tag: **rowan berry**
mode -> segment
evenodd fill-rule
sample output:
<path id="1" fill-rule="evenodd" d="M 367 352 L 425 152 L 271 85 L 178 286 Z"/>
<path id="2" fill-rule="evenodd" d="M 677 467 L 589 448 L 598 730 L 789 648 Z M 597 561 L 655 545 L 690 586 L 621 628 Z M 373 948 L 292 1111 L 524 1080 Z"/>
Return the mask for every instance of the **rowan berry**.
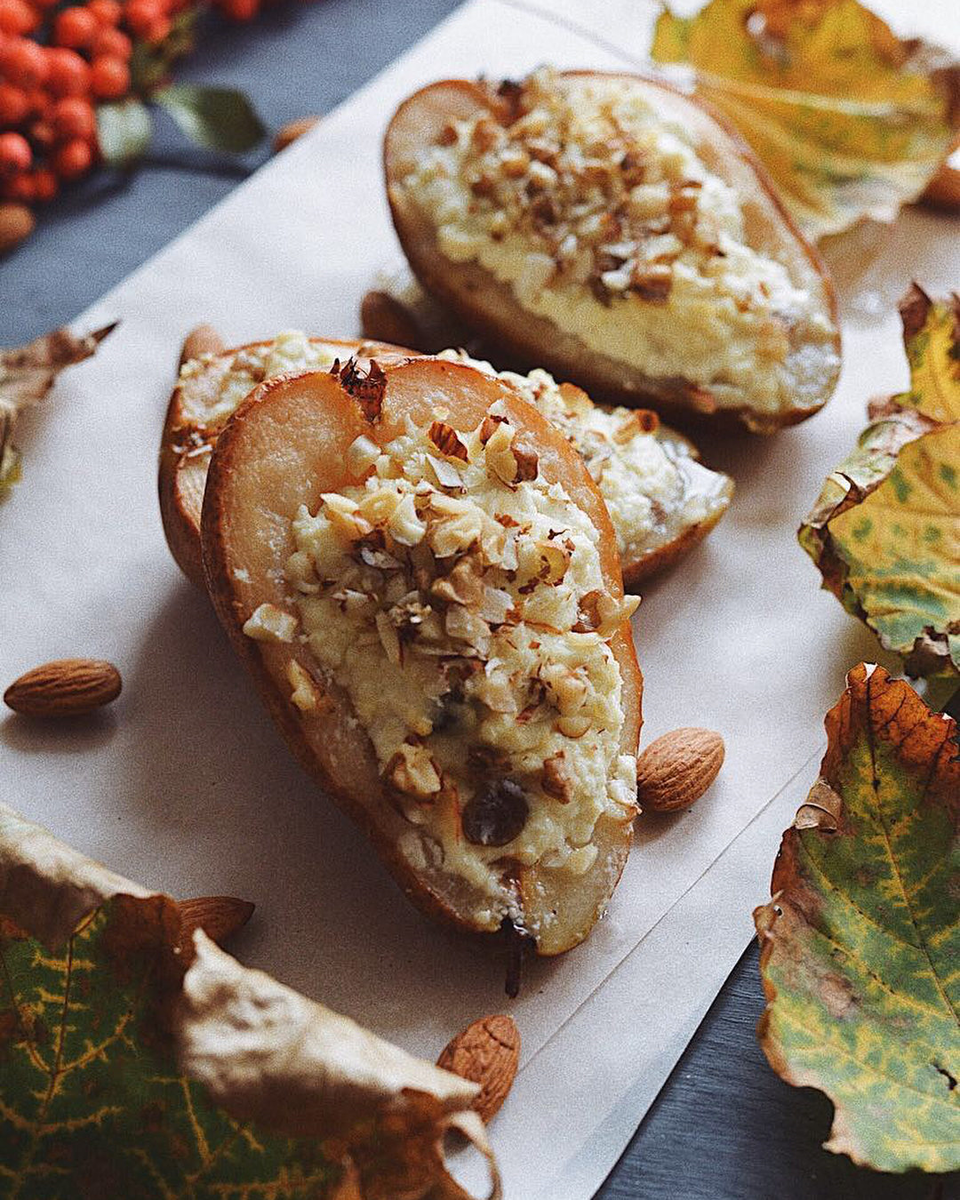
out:
<path id="1" fill-rule="evenodd" d="M 43 149 L 49 149 L 57 140 L 53 127 L 50 121 L 41 118 L 33 122 L 29 128 L 29 137 L 36 146 Z"/>
<path id="2" fill-rule="evenodd" d="M 66 97 L 56 102 L 51 113 L 51 123 L 58 141 L 66 141 L 77 138 L 90 142 L 96 134 L 96 119 L 93 107 L 86 99 L 79 97 Z"/>
<path id="3" fill-rule="evenodd" d="M 31 173 L 35 198 L 39 202 L 45 203 L 51 201 L 56 195 L 59 189 L 59 184 L 55 173 L 48 168 L 42 168 Z"/>
<path id="4" fill-rule="evenodd" d="M 0 49 L 0 72 L 10 84 L 26 89 L 30 89 L 40 86 L 47 80 L 49 71 L 47 54 L 39 44 L 27 38 L 19 37 L 11 37 Z"/>
<path id="5" fill-rule="evenodd" d="M 128 66 L 122 59 L 110 56 L 102 56 L 94 59 L 90 73 L 90 85 L 93 95 L 99 99 L 118 99 L 126 94 L 130 86 L 130 74 Z"/>
<path id="6" fill-rule="evenodd" d="M 89 46 L 97 32 L 99 27 L 96 17 L 85 7 L 75 5 L 64 9 L 56 15 L 53 27 L 53 39 L 57 45 L 75 49 L 81 49 Z"/>
<path id="7" fill-rule="evenodd" d="M 251 20 L 256 16 L 260 8 L 260 0 L 221 0 L 219 7 L 224 14 L 234 20 L 244 22 Z"/>
<path id="8" fill-rule="evenodd" d="M 119 29 L 108 27 L 100 30 L 91 44 L 91 51 L 94 57 L 108 56 L 128 60 L 132 52 L 132 43 L 130 38 Z"/>
<path id="9" fill-rule="evenodd" d="M 93 158 L 93 152 L 88 142 L 79 139 L 75 139 L 65 143 L 56 150 L 52 162 L 53 169 L 60 178 L 69 180 L 84 174 L 91 166 Z"/>
<path id="10" fill-rule="evenodd" d="M 40 14 L 25 0 L 0 0 L 0 32 L 12 35 L 22 35 L 34 32 L 39 26 L 41 22 Z"/>
<path id="11" fill-rule="evenodd" d="M 25 91 L 5 82 L 0 82 L 0 126 L 9 128 L 19 125 L 26 119 L 30 112 L 30 97 Z"/>
<path id="12" fill-rule="evenodd" d="M 118 25 L 122 17 L 123 9 L 118 0 L 89 0 L 86 7 L 102 27 L 109 27 Z"/>
<path id="13" fill-rule="evenodd" d="M 90 66 L 76 51 L 65 48 L 56 47 L 47 50 L 47 59 L 49 63 L 49 71 L 48 86 L 51 93 L 56 97 L 83 95 L 90 89 Z"/>
<path id="14" fill-rule="evenodd" d="M 144 40 L 151 44 L 156 44 L 162 41 L 170 32 L 172 24 L 168 16 L 160 15 L 148 28 L 144 35 Z"/>
<path id="15" fill-rule="evenodd" d="M 0 175 L 10 176 L 29 169 L 32 162 L 32 152 L 28 141 L 19 133 L 9 131 L 0 133 Z"/>
<path id="16" fill-rule="evenodd" d="M 124 21 L 126 25 L 136 37 L 146 38 L 150 29 L 163 14 L 160 6 L 157 0 L 128 0 L 124 10 Z"/>
<path id="17" fill-rule="evenodd" d="M 35 200 L 36 188 L 32 175 L 26 172 L 21 172 L 0 183 L 0 196 L 7 200 L 11 200 L 29 204 Z"/>
<path id="18" fill-rule="evenodd" d="M 27 115 L 31 117 L 47 117 L 54 101 L 49 92 L 41 88 L 36 88 L 27 93 L 29 110 Z"/>

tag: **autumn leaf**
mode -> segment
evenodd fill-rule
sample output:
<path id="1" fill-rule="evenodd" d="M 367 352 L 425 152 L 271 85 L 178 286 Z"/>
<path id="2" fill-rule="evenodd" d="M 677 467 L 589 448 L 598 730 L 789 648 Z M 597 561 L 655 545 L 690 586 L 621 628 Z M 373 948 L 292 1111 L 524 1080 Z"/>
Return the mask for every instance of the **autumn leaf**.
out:
<path id="1" fill-rule="evenodd" d="M 854 0 L 711 0 L 698 14 L 684 19 L 665 9 L 657 20 L 651 54 L 661 64 L 689 64 L 696 72 L 696 91 L 734 125 L 766 166 L 783 200 L 803 230 L 813 239 L 841 232 L 864 218 L 891 221 L 902 205 L 919 197 L 949 154 L 960 117 L 960 67 L 945 51 L 921 42 L 899 40 L 882 20 Z"/>
<path id="2" fill-rule="evenodd" d="M 827 479 L 812 510 L 800 528 L 799 540 L 823 574 L 823 584 L 876 632 L 883 646 L 902 655 L 910 675 L 960 675 L 960 336 L 960 300 L 934 303 L 915 284 L 900 306 L 911 373 L 911 390 L 870 406 L 871 421 L 855 449 Z"/>
<path id="3" fill-rule="evenodd" d="M 79 338 L 63 327 L 42 336 L 23 346 L 0 349 L 0 500 L 20 477 L 20 454 L 11 440 L 18 415 L 24 409 L 41 401 L 49 392 L 59 374 L 64 368 L 91 356 L 101 341 L 115 328 L 114 324 Z"/>
<path id="4" fill-rule="evenodd" d="M 790 1084 L 821 1088 L 832 1100 L 836 1110 L 827 1149 L 880 1170 L 946 1172 L 960 1167 L 960 911 L 958 885 L 957 827 L 960 804 L 960 753 L 953 719 L 931 711 L 905 682 L 891 678 L 882 668 L 860 665 L 849 674 L 844 695 L 826 717 L 828 744 L 819 779 L 783 840 L 773 873 L 771 902 L 753 913 L 761 945 L 761 974 L 768 1003 L 758 1026 L 758 1039 L 772 1067 Z"/>
<path id="5" fill-rule="evenodd" d="M 221 897 L 184 906 L 114 875 L 0 804 L 0 1195 L 30 1200 L 67 1196 L 249 1200 L 264 1196 L 310 1200 L 469 1200 L 446 1172 L 441 1142 L 447 1128 L 461 1129 L 489 1156 L 481 1122 L 469 1108 L 476 1086 L 401 1051 L 264 974 L 241 966 L 195 928 L 205 914 L 226 929 L 246 912 Z"/>

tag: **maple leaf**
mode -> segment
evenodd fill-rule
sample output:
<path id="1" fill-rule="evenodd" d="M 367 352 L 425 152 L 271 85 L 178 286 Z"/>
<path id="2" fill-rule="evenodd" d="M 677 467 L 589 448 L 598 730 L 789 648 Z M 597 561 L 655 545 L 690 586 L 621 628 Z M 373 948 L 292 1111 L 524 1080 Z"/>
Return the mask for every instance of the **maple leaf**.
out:
<path id="1" fill-rule="evenodd" d="M 470 1200 L 446 1172 L 441 1142 L 447 1128 L 458 1128 L 489 1156 L 481 1122 L 469 1108 L 477 1086 L 421 1061 L 223 953 L 200 930 L 183 937 L 194 926 L 195 904 L 182 913 L 176 902 L 114 875 L 0 804 L 0 1197 L 33 1200 L 67 1197 L 208 1200 L 421 1200 Z"/>
<path id="2" fill-rule="evenodd" d="M 821 1088 L 835 1104 L 835 1118 L 826 1148 L 883 1171 L 949 1171 L 960 1167 L 960 916 L 957 889 L 957 829 L 960 804 L 960 758 L 953 719 L 931 711 L 907 684 L 862 663 L 849 674 L 844 695 L 826 717 L 828 744 L 819 779 L 783 840 L 773 873 L 771 902 L 754 911 L 761 948 L 761 974 L 768 1003 L 758 1026 L 758 1039 L 771 1065 L 789 1084 Z"/>
<path id="3" fill-rule="evenodd" d="M 91 356 L 99 344 L 117 325 L 113 324 L 78 338 L 64 327 L 47 333 L 20 347 L 0 348 L 0 499 L 20 477 L 20 453 L 13 444 L 12 437 L 17 418 L 22 410 L 39 402 L 47 395 L 61 370 Z"/>
<path id="4" fill-rule="evenodd" d="M 820 567 L 824 585 L 877 633 L 883 646 L 904 656 L 908 674 L 955 676 L 960 672 L 960 300 L 935 303 L 915 284 L 900 305 L 905 344 L 911 371 L 911 390 L 870 406 L 871 421 L 854 450 L 829 477 L 799 532 L 800 543 Z"/>
<path id="5" fill-rule="evenodd" d="M 665 9 L 657 20 L 651 54 L 659 63 L 690 64 L 696 71 L 696 92 L 731 121 L 765 165 L 789 210 L 807 235 L 815 239 L 843 231 L 865 217 L 890 222 L 903 204 L 918 198 L 950 153 L 960 115 L 960 68 L 945 51 L 921 42 L 899 40 L 883 21 L 855 0 L 711 0 L 697 15 L 684 19 Z"/>

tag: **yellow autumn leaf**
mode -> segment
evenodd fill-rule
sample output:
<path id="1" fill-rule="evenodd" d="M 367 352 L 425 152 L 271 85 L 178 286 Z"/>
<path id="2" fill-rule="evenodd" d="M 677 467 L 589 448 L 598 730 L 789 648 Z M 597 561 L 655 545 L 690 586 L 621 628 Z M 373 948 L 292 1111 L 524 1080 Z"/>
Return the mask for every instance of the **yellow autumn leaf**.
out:
<path id="1" fill-rule="evenodd" d="M 960 300 L 933 301 L 915 284 L 900 305 L 905 347 L 911 370 L 911 390 L 871 406 L 872 423 L 863 431 L 857 446 L 827 478 L 816 503 L 799 530 L 799 540 L 823 574 L 823 586 L 834 592 L 848 610 L 860 617 L 875 631 L 885 647 L 903 655 L 908 673 L 949 677 L 960 676 Z"/>
<path id="2" fill-rule="evenodd" d="M 883 21 L 855 0 L 711 0 L 697 15 L 683 19 L 664 9 L 656 25 L 651 56 L 660 63 L 687 64 L 696 70 L 696 92 L 729 119 L 754 150 L 773 178 L 788 209 L 813 240 L 842 231 L 864 218 L 892 221 L 902 205 L 918 198 L 948 155 L 960 120 L 960 67 L 947 52 L 920 41 L 900 41 Z"/>

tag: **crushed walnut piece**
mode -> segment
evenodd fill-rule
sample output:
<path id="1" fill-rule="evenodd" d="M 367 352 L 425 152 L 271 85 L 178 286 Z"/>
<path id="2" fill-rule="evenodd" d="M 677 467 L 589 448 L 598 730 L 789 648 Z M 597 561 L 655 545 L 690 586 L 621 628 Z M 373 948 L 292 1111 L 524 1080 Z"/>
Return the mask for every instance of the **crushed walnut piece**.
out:
<path id="1" fill-rule="evenodd" d="M 356 400 L 368 422 L 374 423 L 379 420 L 386 386 L 387 375 L 375 360 L 371 360 L 365 371 L 354 356 L 341 366 L 339 359 L 335 360 L 329 372 L 339 379 L 340 387 Z"/>

